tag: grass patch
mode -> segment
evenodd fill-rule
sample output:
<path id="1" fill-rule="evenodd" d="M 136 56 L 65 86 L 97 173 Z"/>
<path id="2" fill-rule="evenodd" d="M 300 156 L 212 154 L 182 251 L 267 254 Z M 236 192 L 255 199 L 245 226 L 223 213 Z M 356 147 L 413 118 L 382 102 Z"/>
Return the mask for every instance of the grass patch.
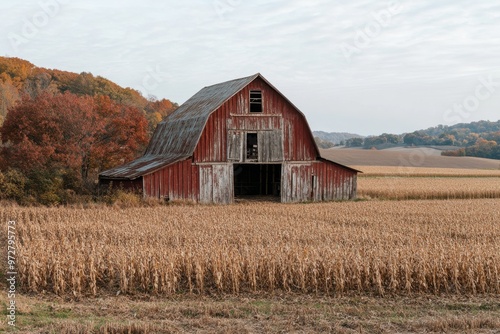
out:
<path id="1" fill-rule="evenodd" d="M 411 297 L 390 297 L 384 298 L 360 296 L 347 296 L 340 298 L 291 294 L 278 294 L 271 297 L 249 295 L 229 296 L 225 299 L 188 295 L 173 298 L 111 297 L 104 297 L 67 301 L 23 297 L 22 302 L 27 312 L 20 315 L 17 331 L 21 333 L 55 333 L 59 334 L 80 333 L 170 333 L 184 332 L 227 333 L 266 332 L 270 333 L 293 332 L 321 333 L 325 332 L 346 333 L 360 332 L 368 333 L 433 332 L 462 333 L 467 332 L 494 332 L 500 330 L 500 297 L 496 295 L 465 297 L 422 295 Z"/>

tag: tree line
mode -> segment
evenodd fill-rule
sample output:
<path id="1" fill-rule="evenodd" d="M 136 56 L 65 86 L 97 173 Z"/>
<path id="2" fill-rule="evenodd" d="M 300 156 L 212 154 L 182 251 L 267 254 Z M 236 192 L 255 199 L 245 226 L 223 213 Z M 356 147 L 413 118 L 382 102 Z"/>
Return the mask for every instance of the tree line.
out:
<path id="1" fill-rule="evenodd" d="M 136 90 L 121 87 L 102 77 L 95 77 L 89 73 L 75 73 L 39 68 L 21 59 L 0 57 L 0 199 L 8 199 L 27 204 L 62 204 L 94 198 L 97 192 L 98 174 L 102 171 L 132 160 L 142 153 L 156 124 L 176 109 L 177 105 L 165 99 L 159 100 L 153 97 L 146 99 Z"/>
<path id="2" fill-rule="evenodd" d="M 385 133 L 381 135 L 362 138 L 354 138 L 346 140 L 345 147 L 361 147 L 366 149 L 377 148 L 384 148 L 394 146 L 450 146 L 450 150 L 444 151 L 442 155 L 455 156 L 471 156 L 498 159 L 500 159 L 500 121 L 493 122 L 489 121 L 479 121 L 477 122 L 457 124 L 452 126 L 439 125 L 439 126 L 400 135 L 388 134 Z"/>

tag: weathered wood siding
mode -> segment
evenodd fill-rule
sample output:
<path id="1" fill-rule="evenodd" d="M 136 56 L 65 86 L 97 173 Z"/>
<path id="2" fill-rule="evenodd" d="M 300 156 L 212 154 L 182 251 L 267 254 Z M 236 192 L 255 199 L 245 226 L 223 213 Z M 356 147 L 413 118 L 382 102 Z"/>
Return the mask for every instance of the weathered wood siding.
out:
<path id="1" fill-rule="evenodd" d="M 244 131 L 234 130 L 228 130 L 227 149 L 227 160 L 233 162 L 240 162 L 244 161 L 245 143 L 244 135 L 245 133 Z"/>
<path id="2" fill-rule="evenodd" d="M 213 202 L 213 174 L 212 165 L 205 165 L 200 167 L 200 191 L 199 189 L 200 199 L 199 197 L 200 202 L 204 204 L 208 204 Z"/>
<path id="3" fill-rule="evenodd" d="M 205 204 L 213 203 L 224 204 L 229 204 L 233 202 L 234 196 L 234 188 L 233 165 L 228 163 L 229 164 L 220 164 L 200 165 L 200 188 L 199 192 L 200 196 L 199 201 Z"/>
<path id="4" fill-rule="evenodd" d="M 310 180 L 310 175 L 312 175 L 312 162 L 307 163 L 287 163 L 283 165 L 282 174 L 281 201 L 285 203 L 310 201 L 311 199 L 312 186 Z"/>
<path id="5" fill-rule="evenodd" d="M 253 162 L 280 162 L 284 160 L 283 151 L 283 139 L 282 131 L 278 129 L 279 130 L 253 131 L 248 132 L 257 134 L 258 150 L 258 157 L 257 161 L 251 160 Z M 227 160 L 231 162 L 243 163 L 247 162 L 246 153 L 246 137 L 247 131 L 235 130 L 228 130 L 227 149 Z"/>
<path id="6" fill-rule="evenodd" d="M 170 200 L 185 200 L 198 201 L 199 187 L 199 167 L 192 164 L 191 160 L 185 160 L 166 167 L 153 173 L 144 176 L 143 181 L 144 195 L 149 197 L 162 198 L 167 198 Z"/>
<path id="7" fill-rule="evenodd" d="M 284 160 L 283 149 L 283 138 L 282 129 L 266 131 L 261 131 L 257 132 L 258 138 L 258 162 L 279 162 Z"/>
<path id="8" fill-rule="evenodd" d="M 312 162 L 293 162 L 284 164 L 282 172 L 282 186 L 281 201 L 285 203 L 313 201 L 346 200 L 356 198 L 356 187 L 357 175 L 350 170 L 332 163 L 323 161 L 314 161 Z"/>

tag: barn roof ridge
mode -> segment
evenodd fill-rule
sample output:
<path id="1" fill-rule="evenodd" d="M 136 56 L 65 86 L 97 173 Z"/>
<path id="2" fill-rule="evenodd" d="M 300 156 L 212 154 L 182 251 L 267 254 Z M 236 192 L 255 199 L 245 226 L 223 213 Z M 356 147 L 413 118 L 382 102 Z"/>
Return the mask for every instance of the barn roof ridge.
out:
<path id="1" fill-rule="evenodd" d="M 263 76 L 259 73 L 257 73 L 252 75 L 234 79 L 228 80 L 223 82 L 217 83 L 203 87 L 204 88 L 208 88 L 216 86 L 229 84 L 229 83 L 242 80 L 247 80 L 252 81 L 259 76 L 261 77 Z M 252 78 L 252 80 L 249 79 Z"/>

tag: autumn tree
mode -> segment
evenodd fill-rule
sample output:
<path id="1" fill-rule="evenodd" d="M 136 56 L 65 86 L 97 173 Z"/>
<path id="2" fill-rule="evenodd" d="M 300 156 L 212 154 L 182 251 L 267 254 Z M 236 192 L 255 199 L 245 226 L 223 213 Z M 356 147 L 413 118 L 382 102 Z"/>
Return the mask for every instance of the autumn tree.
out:
<path id="1" fill-rule="evenodd" d="M 0 57 L 0 127 L 4 119 L 8 109 L 18 102 L 23 95 L 28 95 L 32 100 L 43 93 L 56 94 L 68 92 L 81 96 L 86 95 L 92 96 L 101 95 L 109 96 L 114 101 L 119 104 L 134 107 L 142 111 L 148 121 L 148 134 L 152 134 L 158 123 L 179 106 L 166 99 L 158 100 L 154 95 L 146 99 L 139 91 L 128 87 L 124 88 L 101 76 L 95 76 L 91 73 L 83 72 L 79 74 L 55 69 L 46 69 L 35 65 L 27 61 L 17 58 Z"/>
<path id="2" fill-rule="evenodd" d="M 158 100 L 155 96 L 150 95 L 148 98 L 148 102 L 144 109 L 145 110 L 149 125 L 149 132 L 151 135 L 154 131 L 158 123 L 164 119 L 170 114 L 175 111 L 178 106 L 167 99 Z"/>
<path id="3" fill-rule="evenodd" d="M 33 99 L 40 95 L 44 93 L 48 93 L 54 95 L 58 93 L 57 85 L 53 81 L 51 75 L 45 72 L 40 72 L 26 79 L 24 85 L 24 94 L 29 95 L 31 99 Z"/>
<path id="4" fill-rule="evenodd" d="M 498 146 L 497 142 L 481 138 L 476 141 L 474 146 L 466 148 L 466 155 L 471 156 L 487 158 L 497 158 Z"/>
<path id="5" fill-rule="evenodd" d="M 118 104 L 106 96 L 79 96 L 69 93 L 54 95 L 45 93 L 31 100 L 27 95 L 9 111 L 0 132 L 3 146 L 0 154 L 2 158 L 2 169 L 15 168 L 29 177 L 36 175 L 51 175 L 66 179 L 66 187 L 79 191 L 96 180 L 97 174 L 102 170 L 133 159 L 142 151 L 147 142 L 147 121 L 142 112 L 135 108 Z"/>
<path id="6" fill-rule="evenodd" d="M 5 82 L 1 81 L 0 77 L 0 126 L 2 125 L 5 118 L 7 114 L 8 109 L 12 108 L 19 99 L 19 95 L 17 89 L 13 86 L 11 82 L 6 80 Z"/>

